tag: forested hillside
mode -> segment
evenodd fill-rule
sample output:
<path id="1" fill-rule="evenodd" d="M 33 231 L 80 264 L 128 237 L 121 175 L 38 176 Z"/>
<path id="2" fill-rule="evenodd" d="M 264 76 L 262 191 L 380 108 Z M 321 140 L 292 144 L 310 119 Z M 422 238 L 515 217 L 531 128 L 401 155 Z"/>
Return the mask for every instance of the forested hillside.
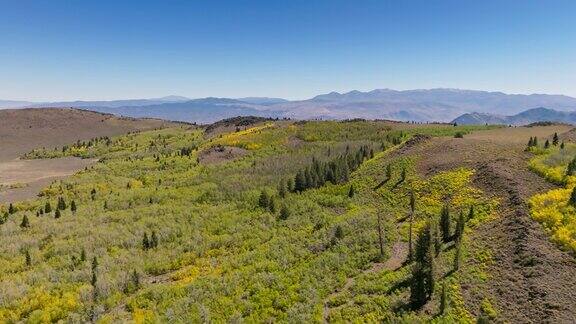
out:
<path id="1" fill-rule="evenodd" d="M 52 322 L 57 321 L 114 323 L 120 321 L 151 322 L 301 322 L 398 321 L 466 322 L 508 320 L 527 306 L 503 293 L 494 271 L 513 271 L 501 263 L 503 250 L 488 235 L 507 231 L 499 227 L 511 204 L 488 177 L 500 172 L 491 164 L 500 150 L 514 153 L 500 155 L 527 171 L 529 152 L 523 152 L 524 144 L 511 143 L 497 134 L 506 130 L 485 126 L 424 125 L 369 121 L 304 122 L 237 119 L 232 124 L 207 129 L 184 125 L 114 137 L 101 137 L 53 149 L 36 149 L 22 157 L 32 159 L 72 156 L 96 159 L 100 161 L 67 179 L 51 183 L 37 199 L 0 206 L 0 319 L 7 321 Z M 550 306 L 549 318 L 566 319 L 573 314 L 563 307 L 572 303 L 566 299 L 551 306 L 543 302 L 534 312 Z M 541 141 L 558 129 L 549 127 L 523 128 L 519 138 L 538 135 Z M 561 150 L 558 142 L 538 151 L 549 158 Z M 531 200 L 532 214 L 538 219 L 539 200 Z M 534 188 L 552 188 L 543 181 L 534 183 Z M 569 249 L 557 232 L 554 240 Z M 524 176 L 541 179 L 528 171 Z M 525 284 L 521 276 L 516 285 Z"/>

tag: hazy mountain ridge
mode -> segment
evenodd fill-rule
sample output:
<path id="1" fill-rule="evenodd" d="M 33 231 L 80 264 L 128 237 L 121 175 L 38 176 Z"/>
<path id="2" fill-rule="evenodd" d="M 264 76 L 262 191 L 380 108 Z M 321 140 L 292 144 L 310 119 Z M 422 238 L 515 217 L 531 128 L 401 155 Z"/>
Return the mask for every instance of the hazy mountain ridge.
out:
<path id="1" fill-rule="evenodd" d="M 345 93 L 333 92 L 319 95 L 307 100 L 291 101 L 279 98 L 257 97 L 248 97 L 236 99 L 222 98 L 212 98 L 190 99 L 185 97 L 171 96 L 161 98 L 105 101 L 85 101 L 25 104 L 23 106 L 42 107 L 53 106 L 80 108 L 135 117 L 153 117 L 184 121 L 205 123 L 235 116 L 253 115 L 263 117 L 286 117 L 298 119 L 341 119 L 354 118 L 377 119 L 389 119 L 405 121 L 440 121 L 447 122 L 466 114 L 471 113 L 495 115 L 489 118 L 483 115 L 467 117 L 474 119 L 499 121 L 495 116 L 512 116 L 532 107 L 545 107 L 559 111 L 569 111 L 576 110 L 576 98 L 560 95 L 533 94 L 529 95 L 510 94 L 482 91 L 438 88 L 440 89 L 404 90 L 378 89 L 366 92 L 356 90 Z"/>
<path id="2" fill-rule="evenodd" d="M 255 105 L 234 99 L 222 98 L 205 98 L 173 103 L 164 103 L 139 106 L 105 107 L 92 107 L 93 110 L 127 116 L 136 117 L 152 117 L 173 120 L 202 123 L 211 123 L 222 119 L 239 116 L 277 117 L 281 114 L 271 111 L 265 110 L 266 106 Z"/>
<path id="3" fill-rule="evenodd" d="M 454 123 L 465 125 L 495 124 L 516 125 L 526 125 L 532 123 L 545 121 L 567 123 L 572 124 L 576 124 L 576 111 L 570 112 L 559 111 L 546 108 L 540 107 L 538 108 L 530 109 L 512 116 L 501 116 L 484 113 L 467 113 L 460 116 L 452 121 Z"/>
<path id="4" fill-rule="evenodd" d="M 248 103 L 252 104 L 263 105 L 272 105 L 276 104 L 289 102 L 290 101 L 282 98 L 261 97 L 245 97 L 243 98 L 238 98 L 237 100 Z"/>
<path id="5" fill-rule="evenodd" d="M 0 109 L 19 108 L 26 107 L 35 104 L 35 103 L 27 101 L 9 100 L 0 100 Z"/>

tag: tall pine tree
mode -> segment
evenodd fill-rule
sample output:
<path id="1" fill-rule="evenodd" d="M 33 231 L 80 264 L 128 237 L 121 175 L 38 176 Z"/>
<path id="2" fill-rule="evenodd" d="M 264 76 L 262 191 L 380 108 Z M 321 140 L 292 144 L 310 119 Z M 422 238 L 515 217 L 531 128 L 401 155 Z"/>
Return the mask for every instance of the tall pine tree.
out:
<path id="1" fill-rule="evenodd" d="M 451 221 L 450 216 L 449 205 L 445 204 L 442 209 L 441 211 L 440 220 L 440 228 L 442 236 L 442 238 L 444 242 L 448 242 L 450 240 L 451 236 Z"/>

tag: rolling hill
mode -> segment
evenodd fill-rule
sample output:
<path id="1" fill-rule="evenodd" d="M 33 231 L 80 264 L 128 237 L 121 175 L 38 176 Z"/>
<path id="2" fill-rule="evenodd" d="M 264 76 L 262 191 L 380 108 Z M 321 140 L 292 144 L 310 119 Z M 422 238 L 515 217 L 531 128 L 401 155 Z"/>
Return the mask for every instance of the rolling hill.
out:
<path id="1" fill-rule="evenodd" d="M 572 124 L 576 124 L 576 112 L 567 112 L 544 108 L 538 108 L 530 109 L 512 116 L 501 116 L 485 113 L 467 113 L 453 120 L 452 123 L 467 125 L 498 124 L 507 125 L 526 125 L 537 122 L 546 122 L 544 121 Z"/>
<path id="2" fill-rule="evenodd" d="M 13 159 L 30 150 L 42 146 L 51 147 L 60 146 L 78 140 L 87 140 L 94 137 L 120 135 L 128 132 L 155 129 L 175 125 L 174 123 L 156 119 L 123 118 L 110 114 L 66 108 L 35 108 L 33 109 L 10 109 L 0 110 L 0 161 Z"/>
<path id="3" fill-rule="evenodd" d="M 177 125 L 82 143 L 72 141 L 63 146 L 40 147 L 22 156 L 21 162 L 35 163 L 32 176 L 39 177 L 47 164 L 56 164 L 59 173 L 72 158 L 79 173 L 44 184 L 41 195 L 0 205 L 0 318 L 4 322 L 259 322 L 332 323 L 355 322 L 480 323 L 569 323 L 576 315 L 573 296 L 576 289 L 574 259 L 576 251 L 573 208 L 568 206 L 574 176 L 562 172 L 576 153 L 576 144 L 568 141 L 569 126 L 510 127 L 399 123 L 383 121 L 297 121 L 234 117 L 206 128 Z M 72 138 L 89 125 L 61 122 L 71 111 L 59 111 L 46 128 L 46 117 L 33 115 L 38 112 L 55 113 L 41 109 L 25 111 L 33 116 L 21 127 L 34 130 L 40 136 L 66 132 Z M 113 123 L 115 117 L 94 113 L 74 111 L 93 125 Z M 542 145 L 557 132 L 566 145 Z M 528 138 L 538 137 L 540 144 L 526 149 Z"/>

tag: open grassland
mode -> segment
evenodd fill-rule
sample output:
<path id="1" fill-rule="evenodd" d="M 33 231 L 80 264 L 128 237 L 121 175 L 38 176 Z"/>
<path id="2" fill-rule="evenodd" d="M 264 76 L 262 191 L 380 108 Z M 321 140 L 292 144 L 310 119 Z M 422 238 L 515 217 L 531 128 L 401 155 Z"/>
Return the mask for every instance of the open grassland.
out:
<path id="1" fill-rule="evenodd" d="M 54 149 L 36 149 L 25 156 L 30 159 L 70 157 L 96 158 L 101 161 L 67 179 L 56 181 L 42 191 L 40 198 L 0 207 L 3 223 L 0 227 L 0 318 L 9 321 L 27 320 L 31 322 L 69 321 L 202 322 L 247 321 L 309 322 L 392 321 L 474 322 L 478 319 L 508 319 L 505 299 L 492 287 L 494 267 L 501 263 L 499 246 L 484 243 L 477 234 L 499 224 L 511 207 L 506 196 L 481 180 L 495 172 L 487 160 L 506 146 L 488 146 L 487 151 L 475 150 L 492 140 L 467 137 L 500 132 L 499 128 L 468 134 L 488 127 L 456 127 L 445 125 L 408 125 L 385 122 L 267 122 L 208 137 L 201 129 L 183 126 L 76 143 Z M 415 308 L 411 300 L 415 262 L 408 259 L 411 244 L 415 253 L 417 239 L 430 223 L 433 227 L 433 292 L 424 305 Z M 440 214 L 446 209 L 450 236 L 439 240 Z M 513 149 L 502 157 L 521 161 L 529 177 L 524 153 Z M 459 219 L 464 221 L 459 235 L 456 230 Z M 459 132 L 464 138 L 453 138 Z"/>

